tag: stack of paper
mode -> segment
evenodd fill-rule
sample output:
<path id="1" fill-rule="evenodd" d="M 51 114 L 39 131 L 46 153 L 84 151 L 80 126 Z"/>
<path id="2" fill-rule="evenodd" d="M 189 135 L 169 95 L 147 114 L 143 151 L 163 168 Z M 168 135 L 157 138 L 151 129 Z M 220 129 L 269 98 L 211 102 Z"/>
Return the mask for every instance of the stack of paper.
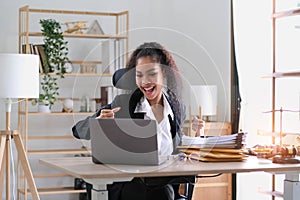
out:
<path id="1" fill-rule="evenodd" d="M 236 134 L 220 136 L 202 137 L 190 137 L 184 136 L 182 142 L 182 146 L 178 147 L 179 151 L 184 152 L 190 159 L 202 161 L 211 161 L 215 162 L 230 161 L 240 161 L 244 160 L 246 156 L 245 151 L 243 148 L 245 144 L 246 133 L 236 133 Z"/>
<path id="2" fill-rule="evenodd" d="M 246 133 L 235 133 L 237 134 L 218 136 L 211 136 L 197 137 L 193 137 L 183 136 L 182 141 L 182 145 L 187 146 L 191 146 L 191 145 L 200 147 L 205 148 L 224 148 L 239 149 L 243 147 L 245 145 Z"/>

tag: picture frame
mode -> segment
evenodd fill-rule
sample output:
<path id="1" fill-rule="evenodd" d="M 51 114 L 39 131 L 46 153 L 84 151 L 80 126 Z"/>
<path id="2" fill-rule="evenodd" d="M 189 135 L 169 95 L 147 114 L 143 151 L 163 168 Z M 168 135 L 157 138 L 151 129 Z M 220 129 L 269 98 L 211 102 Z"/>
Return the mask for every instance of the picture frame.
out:
<path id="1" fill-rule="evenodd" d="M 104 34 L 104 32 L 98 21 L 99 20 L 94 20 L 90 25 L 86 33 L 89 34 Z"/>

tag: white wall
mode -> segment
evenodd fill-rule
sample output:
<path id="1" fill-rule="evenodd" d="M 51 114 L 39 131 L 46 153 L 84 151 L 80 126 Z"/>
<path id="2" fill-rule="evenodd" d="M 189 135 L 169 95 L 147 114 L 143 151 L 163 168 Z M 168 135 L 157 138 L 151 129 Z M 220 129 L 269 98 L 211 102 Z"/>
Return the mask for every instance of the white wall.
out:
<path id="1" fill-rule="evenodd" d="M 161 43 L 172 52 L 188 84 L 217 84 L 219 93 L 219 119 L 229 121 L 229 88 L 230 78 L 229 27 L 229 1 L 199 1 L 195 0 L 183 1 L 179 0 L 153 1 L 127 0 L 129 1 L 99 1 L 91 0 L 83 1 L 77 0 L 65 1 L 55 0 L 51 2 L 47 1 L 31 0 L 27 1 L 19 0 L 1 1 L 1 12 L 3 17 L 0 20 L 1 27 L 6 27 L 1 30 L 0 37 L 4 39 L 0 41 L 0 52 L 17 52 L 18 42 L 18 8 L 25 5 L 29 5 L 33 8 L 63 9 L 76 10 L 99 11 L 114 11 L 129 10 L 130 16 L 130 24 L 129 49 L 131 51 L 140 44 L 146 41 L 157 41 Z"/>
<path id="2" fill-rule="evenodd" d="M 96 11 L 118 11 L 129 10 L 129 23 L 130 27 L 129 44 L 129 50 L 131 51 L 140 44 L 146 41 L 158 41 L 171 51 L 185 78 L 185 86 L 192 84 L 213 84 L 218 86 L 218 109 L 219 120 L 229 121 L 230 87 L 230 12 L 230 1 L 208 0 L 189 0 L 185 1 L 179 0 L 154 0 L 150 1 L 142 0 L 127 0 L 121 1 L 113 0 L 109 1 L 101 0 L 70 0 L 66 1 L 56 0 L 49 1 L 33 0 L 11 0 L 7 1 L 1 1 L 0 6 L 1 15 L 0 22 L 2 29 L 0 33 L 0 53 L 9 52 L 16 53 L 18 50 L 18 8 L 28 4 L 32 8 L 77 10 Z M 184 90 L 185 102 L 189 103 L 189 94 L 188 90 Z M 0 116 L 1 126 L 4 118 L 4 114 Z M 13 127 L 16 127 L 16 120 L 12 120 Z M 71 130 L 64 130 L 65 134 Z"/>

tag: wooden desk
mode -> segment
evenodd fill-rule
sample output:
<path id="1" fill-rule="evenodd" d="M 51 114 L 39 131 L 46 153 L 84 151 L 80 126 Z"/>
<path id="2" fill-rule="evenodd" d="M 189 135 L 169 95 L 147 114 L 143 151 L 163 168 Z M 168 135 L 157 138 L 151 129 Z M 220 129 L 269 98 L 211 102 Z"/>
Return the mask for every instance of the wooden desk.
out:
<path id="1" fill-rule="evenodd" d="M 296 200 L 296 197 L 300 195 L 300 184 L 299 180 L 300 164 L 275 164 L 271 163 L 267 164 L 262 164 L 257 161 L 256 157 L 249 157 L 245 162 L 221 162 L 217 163 L 207 162 L 194 162 L 188 161 L 184 162 L 176 161 L 171 159 L 160 166 L 141 166 L 119 165 L 99 165 L 93 164 L 90 157 L 72 157 L 68 158 L 53 158 L 41 159 L 40 163 L 63 172 L 69 175 L 83 179 L 93 184 L 95 190 L 92 195 L 92 199 L 103 199 L 108 200 L 106 188 L 106 185 L 114 182 L 123 181 L 128 181 L 135 177 L 152 177 L 175 176 L 181 176 L 203 174 L 226 173 L 239 173 L 260 172 L 258 171 L 286 174 L 286 179 L 284 183 L 284 200 Z"/>

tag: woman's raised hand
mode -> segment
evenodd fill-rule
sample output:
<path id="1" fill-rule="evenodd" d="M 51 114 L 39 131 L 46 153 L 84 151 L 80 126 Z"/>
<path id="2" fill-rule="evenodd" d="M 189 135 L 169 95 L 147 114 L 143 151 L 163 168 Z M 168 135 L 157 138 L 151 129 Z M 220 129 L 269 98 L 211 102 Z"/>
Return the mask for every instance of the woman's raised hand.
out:
<path id="1" fill-rule="evenodd" d="M 115 107 L 117 108 L 109 109 L 102 109 L 100 115 L 101 116 L 96 117 L 96 119 L 103 118 L 114 118 L 114 113 L 118 112 L 121 108 L 122 107 Z"/>
<path id="2" fill-rule="evenodd" d="M 197 118 L 199 117 L 194 116 L 193 119 L 192 123 L 192 127 L 193 131 L 197 131 L 196 132 L 195 136 L 199 136 L 204 135 L 204 129 L 205 121 L 201 119 Z"/>

